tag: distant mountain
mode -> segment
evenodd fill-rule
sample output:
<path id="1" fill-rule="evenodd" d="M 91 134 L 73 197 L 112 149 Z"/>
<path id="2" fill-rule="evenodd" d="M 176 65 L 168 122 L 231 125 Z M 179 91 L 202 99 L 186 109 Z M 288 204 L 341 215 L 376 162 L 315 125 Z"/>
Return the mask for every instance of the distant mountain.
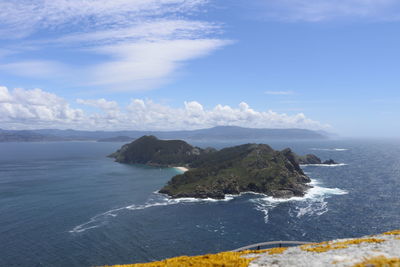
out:
<path id="1" fill-rule="evenodd" d="M 176 136 L 177 135 L 182 135 L 178 138 L 184 138 L 194 140 L 221 140 L 262 139 L 270 139 L 274 140 L 281 139 L 279 140 L 288 139 L 325 139 L 328 137 L 322 133 L 315 131 L 304 129 L 266 129 L 250 128 L 246 128 L 235 126 L 218 126 L 212 128 L 199 130 L 174 132 L 164 133 L 160 133 L 160 138 L 164 138 L 162 136 L 163 134 L 167 136 L 171 134 Z M 158 136 L 157 134 L 154 135 Z"/>
<path id="2" fill-rule="evenodd" d="M 71 130 L 45 129 L 25 131 L 5 130 L 0 130 L 0 142 L 47 141 L 86 141 L 84 140 L 117 142 L 122 141 L 127 142 L 145 135 L 152 135 L 162 139 L 179 139 L 195 141 L 208 141 L 231 140 L 292 140 L 296 139 L 301 140 L 306 140 L 325 139 L 329 138 L 329 134 L 322 132 L 304 129 L 268 129 L 246 128 L 234 126 L 218 126 L 212 128 L 196 130 L 176 131 L 85 131 Z M 122 140 L 122 137 L 127 139 Z"/>
<path id="3" fill-rule="evenodd" d="M 115 136 L 117 137 L 103 138 L 96 141 L 98 142 L 130 142 L 134 140 L 134 138 L 127 136 Z"/>
<path id="4" fill-rule="evenodd" d="M 0 128 L 0 142 L 32 142 L 53 141 L 63 141 L 63 138 L 57 137 L 58 136 L 44 135 L 40 134 L 33 131 L 17 131 L 1 130 Z"/>

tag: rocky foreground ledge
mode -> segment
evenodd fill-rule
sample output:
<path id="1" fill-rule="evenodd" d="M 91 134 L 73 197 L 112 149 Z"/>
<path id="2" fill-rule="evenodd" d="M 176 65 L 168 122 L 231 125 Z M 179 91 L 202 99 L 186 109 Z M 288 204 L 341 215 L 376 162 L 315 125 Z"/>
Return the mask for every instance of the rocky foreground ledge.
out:
<path id="1" fill-rule="evenodd" d="M 354 239 L 342 239 L 287 248 L 275 248 L 257 251 L 229 252 L 190 257 L 184 256 L 168 259 L 162 261 L 147 263 L 124 265 L 115 265 L 114 267 L 122 266 L 127 267 L 159 267 L 166 266 L 170 267 L 201 266 L 249 267 L 268 266 L 278 267 L 283 266 L 313 267 L 326 266 L 333 266 L 342 267 L 346 266 L 365 267 L 400 267 L 400 230 L 396 230 L 378 235 L 370 236 Z"/>

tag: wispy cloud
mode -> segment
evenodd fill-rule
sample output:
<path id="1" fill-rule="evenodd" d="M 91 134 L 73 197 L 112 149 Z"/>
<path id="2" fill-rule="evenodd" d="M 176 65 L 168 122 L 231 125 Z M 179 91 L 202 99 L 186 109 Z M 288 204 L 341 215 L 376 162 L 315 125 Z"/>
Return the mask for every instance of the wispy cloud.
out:
<path id="1" fill-rule="evenodd" d="M 54 75 L 46 62 L 51 62 L 55 65 L 59 61 L 58 66 L 63 65 L 63 73 L 70 76 L 74 75 L 76 83 L 80 85 L 94 85 L 113 90 L 141 90 L 153 88 L 172 78 L 183 64 L 198 57 L 205 56 L 230 43 L 230 41 L 217 38 L 222 28 L 214 23 L 190 19 L 190 14 L 207 4 L 208 0 L 117 0 L 113 1 L 99 0 L 60 0 L 56 1 L 46 0 L 31 1 L 25 0 L 0 1 L 0 38 L 15 39 L 14 43 L 25 43 L 40 52 L 47 48 L 58 51 L 59 56 L 66 49 L 71 53 L 76 53 L 78 58 L 83 53 L 90 57 L 96 57 L 95 63 L 86 63 L 84 67 L 80 65 L 66 64 L 64 58 L 55 56 L 51 58 L 36 58 L 29 63 L 13 59 L 0 66 L 2 70 L 17 75 L 42 78 L 47 75 L 50 80 Z M 42 71 L 32 71 L 32 63 L 43 65 Z M 37 38 L 35 34 L 39 32 L 52 38 Z"/>
<path id="2" fill-rule="evenodd" d="M 115 130 L 119 129 L 136 130 L 164 130 L 195 129 L 223 125 L 230 125 L 259 128 L 295 128 L 318 129 L 327 129 L 329 126 L 308 118 L 302 113 L 290 115 L 269 110 L 265 111 L 258 111 L 251 108 L 247 103 L 242 102 L 236 107 L 220 104 L 210 109 L 204 108 L 202 104 L 196 101 L 186 101 L 182 107 L 175 108 L 149 100 L 137 99 L 132 99 L 127 106 L 121 106 L 114 101 L 110 101 L 103 98 L 99 99 L 77 99 L 77 104 L 81 105 L 81 108 L 74 108 L 64 99 L 54 94 L 39 89 L 29 90 L 19 89 L 9 90 L 5 87 L 0 87 L 0 128 L 8 128 L 21 129 L 32 128 L 32 124 L 37 128 L 50 127 L 98 130 Z M 90 112 L 85 112 L 85 106 L 95 107 L 98 111 Z"/>
<path id="3" fill-rule="evenodd" d="M 112 1 L 106 0 L 38 0 L 34 1 L 26 0 L 4 0 L 0 2 L 0 21 L 1 25 L 0 29 L 3 33 L 8 32 L 9 34 L 1 36 L 4 38 L 19 38 L 22 36 L 28 36 L 34 32 L 45 29 L 59 31 L 66 28 L 70 30 L 73 26 L 78 31 L 86 30 L 88 31 L 108 28 L 119 28 L 136 23 L 144 18 L 162 16 L 168 14 L 177 14 L 198 8 L 206 3 L 206 0 L 116 0 Z"/>
<path id="4" fill-rule="evenodd" d="M 292 91 L 266 91 L 265 94 L 270 95 L 291 95 L 295 93 Z"/>
<path id="5" fill-rule="evenodd" d="M 185 39 L 181 40 L 162 40 L 151 42 L 138 42 L 134 43 L 113 45 L 96 48 L 95 52 L 112 56 L 113 60 L 96 66 L 90 69 L 90 74 L 92 77 L 93 85 L 116 85 L 121 90 L 142 89 L 150 87 L 155 83 L 162 82 L 169 77 L 179 68 L 181 63 L 185 61 L 206 55 L 212 51 L 227 44 L 227 41 L 215 39 L 198 39 L 190 40 Z"/>
<path id="6" fill-rule="evenodd" d="M 21 61 L 10 63 L 0 64 L 0 71 L 7 72 L 15 75 L 36 78 L 59 77 L 63 75 L 65 71 L 66 67 L 62 64 L 57 62 L 52 61 L 40 60 L 34 61 Z"/>
<path id="7" fill-rule="evenodd" d="M 301 21 L 314 22 L 327 21 L 339 19 L 360 19 L 379 20 L 383 21 L 390 20 L 399 20 L 400 2 L 396 0 L 257 0 L 256 3 L 259 11 L 262 10 L 264 18 L 288 21 Z"/>

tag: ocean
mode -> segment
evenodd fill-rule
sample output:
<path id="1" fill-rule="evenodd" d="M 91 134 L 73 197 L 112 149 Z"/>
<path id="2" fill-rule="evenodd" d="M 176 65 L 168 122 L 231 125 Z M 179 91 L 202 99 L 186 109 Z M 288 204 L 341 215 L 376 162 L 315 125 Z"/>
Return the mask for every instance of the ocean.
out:
<path id="1" fill-rule="evenodd" d="M 270 141 L 256 141 L 269 144 L 276 149 L 290 147 L 298 154 L 314 153 L 324 160 L 331 158 L 342 164 L 331 166 L 303 166 L 303 170 L 312 180 L 313 187 L 304 198 L 295 198 L 288 200 L 278 200 L 255 194 L 243 194 L 239 196 L 230 196 L 224 201 L 190 199 L 172 200 L 156 193 L 179 170 L 116 163 L 106 156 L 120 147 L 123 143 L 71 142 L 24 143 L 0 143 L 0 266 L 92 266 L 146 262 L 182 255 L 192 255 L 220 252 L 259 242 L 279 240 L 318 241 L 347 237 L 356 237 L 400 228 L 400 140 L 348 140 L 268 142 Z M 233 141 L 222 143 L 203 142 L 191 143 L 202 147 L 213 146 L 218 148 L 243 143 Z"/>

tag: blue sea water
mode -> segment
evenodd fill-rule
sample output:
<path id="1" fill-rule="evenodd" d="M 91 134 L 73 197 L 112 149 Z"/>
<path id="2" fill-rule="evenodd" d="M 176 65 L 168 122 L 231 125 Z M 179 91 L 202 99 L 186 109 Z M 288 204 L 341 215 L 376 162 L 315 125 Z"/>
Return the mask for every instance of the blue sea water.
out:
<path id="1" fill-rule="evenodd" d="M 143 262 L 181 255 L 192 255 L 224 251 L 263 241 L 286 240 L 320 241 L 334 238 L 362 236 L 400 228 L 400 142 L 392 140 L 342 140 L 338 141 L 298 142 L 268 142 L 275 150 L 290 147 L 298 154 L 314 153 L 323 159 L 331 158 L 343 164 L 336 166 L 303 166 L 304 171 L 313 179 L 314 188 L 303 198 L 280 201 L 261 195 L 249 194 L 229 198 L 225 201 L 171 200 L 155 193 L 160 188 L 174 175 L 178 173 L 175 169 L 146 167 L 115 163 L 106 156 L 120 147 L 121 143 L 74 142 L 36 143 L 0 143 L 0 266 L 91 266 Z M 196 145 L 220 147 L 239 144 L 234 142 L 212 144 L 205 142 Z"/>

